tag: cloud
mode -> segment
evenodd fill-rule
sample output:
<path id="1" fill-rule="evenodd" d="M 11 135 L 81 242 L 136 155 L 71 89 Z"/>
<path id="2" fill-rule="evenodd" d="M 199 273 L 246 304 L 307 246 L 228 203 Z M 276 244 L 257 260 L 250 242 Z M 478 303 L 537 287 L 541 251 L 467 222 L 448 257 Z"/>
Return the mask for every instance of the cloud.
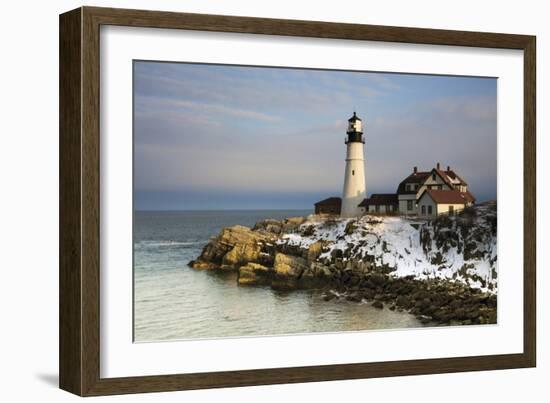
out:
<path id="1" fill-rule="evenodd" d="M 160 195 L 189 195 L 198 200 L 205 195 L 230 195 L 248 206 L 256 201 L 272 206 L 260 195 L 268 195 L 282 206 L 305 203 L 304 195 L 338 195 L 342 188 L 345 152 L 344 140 L 347 121 L 354 105 L 366 124 L 366 171 L 368 192 L 393 192 L 401 180 L 411 172 L 413 166 L 428 170 L 438 162 L 450 165 L 468 182 L 474 194 L 487 198 L 496 196 L 496 81 L 435 76 L 416 76 L 376 73 L 362 73 L 174 64 L 145 63 L 136 66 L 134 130 L 135 136 L 135 189 L 143 200 L 159 200 Z M 253 195 L 247 204 L 237 195 Z M 285 195 L 289 198 L 284 204 L 277 195 Z"/>
<path id="2" fill-rule="evenodd" d="M 191 110 L 194 114 L 199 113 L 203 115 L 214 117 L 219 114 L 232 116 L 242 118 L 272 122 L 277 122 L 282 121 L 280 117 L 271 114 L 259 112 L 248 109 L 232 107 L 220 104 L 173 99 L 165 99 L 158 97 L 152 97 L 136 96 L 137 108 L 141 109 L 146 114 L 151 111 L 174 112 L 183 112 L 185 115 L 187 111 Z"/>
<path id="3" fill-rule="evenodd" d="M 392 75 L 390 74 L 386 74 L 374 73 L 370 75 L 369 74 L 369 79 L 375 83 L 381 88 L 393 91 L 400 90 L 401 86 L 391 79 Z"/>
<path id="4" fill-rule="evenodd" d="M 436 113 L 442 113 L 448 116 L 457 116 L 463 120 L 476 122 L 481 121 L 492 122 L 496 122 L 496 114 L 497 112 L 495 98 L 486 96 L 484 97 L 444 97 L 438 98 L 430 102 L 429 106 Z"/>
<path id="5" fill-rule="evenodd" d="M 337 103 L 346 103 L 351 109 L 357 96 L 371 98 L 382 96 L 387 89 L 395 90 L 398 86 L 390 79 L 378 74 L 336 71 L 280 69 L 273 68 L 186 64 L 182 63 L 165 64 L 161 63 L 143 62 L 137 65 L 135 79 L 137 95 L 171 97 L 199 102 L 229 104 L 241 107 L 270 109 L 274 111 L 287 111 L 298 108 L 302 111 L 318 112 Z"/>

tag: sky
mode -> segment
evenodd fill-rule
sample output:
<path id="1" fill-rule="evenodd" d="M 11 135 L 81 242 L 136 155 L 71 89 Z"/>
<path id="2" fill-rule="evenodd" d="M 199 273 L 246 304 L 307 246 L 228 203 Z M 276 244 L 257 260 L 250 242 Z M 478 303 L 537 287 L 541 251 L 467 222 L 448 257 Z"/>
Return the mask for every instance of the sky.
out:
<path id="1" fill-rule="evenodd" d="M 442 167 L 449 166 L 468 183 L 469 189 L 479 201 L 496 199 L 497 149 L 497 78 L 484 78 L 258 67 L 138 61 L 134 61 L 134 202 L 136 210 L 306 209 L 311 209 L 315 202 L 330 196 L 340 196 L 343 185 L 346 147 L 344 141 L 348 118 L 356 111 L 364 126 L 367 193 L 395 193 L 398 185 L 417 165 L 419 170 L 431 170 L 439 161 Z"/>

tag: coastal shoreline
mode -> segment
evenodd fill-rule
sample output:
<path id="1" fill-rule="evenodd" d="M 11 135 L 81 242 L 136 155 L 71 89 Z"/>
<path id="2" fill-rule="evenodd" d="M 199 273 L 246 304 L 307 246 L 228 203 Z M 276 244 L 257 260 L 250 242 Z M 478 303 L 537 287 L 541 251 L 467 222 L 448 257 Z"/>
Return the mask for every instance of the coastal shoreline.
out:
<path id="1" fill-rule="evenodd" d="M 324 290 L 323 300 L 338 299 L 361 303 L 367 302 L 376 308 L 409 312 L 423 323 L 446 325 L 494 324 L 497 320 L 496 275 L 496 251 L 491 250 L 493 243 L 492 236 L 496 234 L 496 204 L 473 209 L 455 217 L 441 217 L 427 224 L 417 225 L 408 221 L 399 222 L 400 218 L 364 217 L 360 219 L 342 219 L 332 216 L 293 217 L 282 220 L 263 219 L 252 228 L 241 226 L 223 228 L 219 234 L 211 239 L 197 259 L 189 262 L 189 266 L 198 270 L 238 271 L 238 286 L 268 286 L 274 289 L 287 290 L 316 288 Z M 412 257 L 416 253 L 425 255 L 430 266 L 438 267 L 427 274 L 421 271 L 401 273 L 389 257 L 401 256 L 406 263 L 411 260 L 393 244 L 404 240 L 392 238 L 390 243 L 380 235 L 390 233 L 396 224 L 407 226 L 408 232 L 399 227 L 399 237 L 415 237 L 416 244 L 406 239 L 412 245 L 405 249 Z M 437 245 L 437 251 L 430 250 L 430 245 Z M 378 238 L 373 241 L 377 230 Z M 329 233 L 327 227 L 333 227 Z"/>

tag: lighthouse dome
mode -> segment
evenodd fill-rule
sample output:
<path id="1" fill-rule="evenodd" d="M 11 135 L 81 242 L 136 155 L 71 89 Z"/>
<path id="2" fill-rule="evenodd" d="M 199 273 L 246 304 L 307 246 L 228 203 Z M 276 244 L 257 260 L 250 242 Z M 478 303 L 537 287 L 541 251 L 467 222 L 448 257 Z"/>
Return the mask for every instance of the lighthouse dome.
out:
<path id="1" fill-rule="evenodd" d="M 353 115 L 349 120 L 348 118 L 348 122 L 349 122 L 361 121 L 361 119 L 357 116 L 355 111 L 354 110 Z"/>
<path id="2" fill-rule="evenodd" d="M 362 133 L 362 120 L 357 116 L 356 112 L 354 112 L 352 117 L 348 120 L 348 127 L 347 132 L 348 134 L 357 133 Z"/>

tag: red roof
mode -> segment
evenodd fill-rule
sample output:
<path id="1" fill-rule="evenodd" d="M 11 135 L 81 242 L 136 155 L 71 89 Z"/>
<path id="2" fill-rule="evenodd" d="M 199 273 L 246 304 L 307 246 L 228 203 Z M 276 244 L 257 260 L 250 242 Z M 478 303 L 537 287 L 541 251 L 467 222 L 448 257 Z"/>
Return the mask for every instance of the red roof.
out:
<path id="1" fill-rule="evenodd" d="M 467 185 L 465 181 L 452 170 L 450 168 L 446 170 L 439 169 L 434 167 L 431 171 L 418 171 L 411 174 L 400 183 L 397 190 L 397 194 L 416 194 L 417 190 L 406 190 L 406 184 L 418 184 L 420 188 L 427 178 L 435 172 L 439 175 L 444 182 L 452 189 L 455 189 L 455 186 L 460 185 Z"/>
<path id="2" fill-rule="evenodd" d="M 463 204 L 476 202 L 474 196 L 469 192 L 461 192 L 457 190 L 426 189 L 420 197 L 419 200 L 420 200 L 426 192 L 430 196 L 432 200 L 438 204 Z"/>
<path id="3" fill-rule="evenodd" d="M 460 185 L 467 185 L 467 183 L 458 175 L 452 170 L 449 169 L 445 171 L 442 171 L 449 177 L 454 180 L 456 180 L 460 181 Z"/>
<path id="4" fill-rule="evenodd" d="M 463 193 L 468 201 L 472 203 L 475 203 L 476 200 L 474 196 L 468 191 L 464 192 L 460 192 Z"/>
<path id="5" fill-rule="evenodd" d="M 431 172 L 435 171 L 443 180 L 447 185 L 453 189 L 455 186 L 460 185 L 467 185 L 465 181 L 454 172 L 455 171 L 449 170 L 445 171 L 440 169 L 434 168 Z M 451 180 L 458 181 L 458 183 L 452 183 Z"/>

